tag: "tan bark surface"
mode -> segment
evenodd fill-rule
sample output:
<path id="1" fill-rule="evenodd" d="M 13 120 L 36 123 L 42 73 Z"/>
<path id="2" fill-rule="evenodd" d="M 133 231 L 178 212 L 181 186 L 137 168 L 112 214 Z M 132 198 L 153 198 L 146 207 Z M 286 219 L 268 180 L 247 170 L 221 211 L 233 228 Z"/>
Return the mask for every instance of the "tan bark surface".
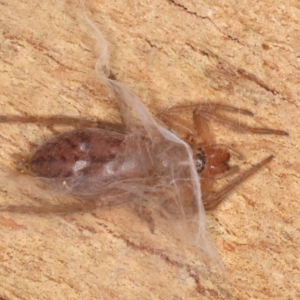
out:
<path id="1" fill-rule="evenodd" d="M 0 298 L 8 300 L 17 299 L 252 299 L 299 299 L 300 266 L 299 255 L 300 244 L 299 197 L 300 190 L 299 137 L 300 115 L 299 111 L 300 81 L 300 6 L 298 1 L 245 1 L 151 0 L 135 1 L 87 0 L 86 5 L 89 16 L 103 32 L 110 44 L 111 68 L 119 80 L 127 84 L 135 91 L 154 114 L 171 105 L 213 101 L 251 109 L 255 114 L 254 120 L 240 116 L 241 121 L 287 130 L 290 137 L 258 136 L 238 133 L 216 126 L 217 141 L 236 147 L 247 157 L 242 167 L 248 167 L 270 154 L 276 155 L 274 161 L 241 187 L 214 211 L 208 214 L 208 227 L 227 272 L 223 278 L 216 277 L 208 271 L 200 268 L 201 257 L 198 252 L 172 237 L 161 234 L 159 230 L 152 235 L 145 224 L 126 206 L 90 212 L 60 215 L 17 214 L 0 212 Z M 1 0 L 0 5 L 0 114 L 51 116 L 64 115 L 119 122 L 117 105 L 96 77 L 94 66 L 98 55 L 94 33 L 85 20 L 82 8 L 77 1 L 29 1 Z M 28 154 L 54 133 L 53 129 L 36 125 L 0 124 L 0 162 L 1 166 L 0 205 L 17 204 L 34 204 L 42 199 L 51 200 L 52 194 L 47 192 L 38 195 L 25 179 L 13 173 L 16 157 Z"/>

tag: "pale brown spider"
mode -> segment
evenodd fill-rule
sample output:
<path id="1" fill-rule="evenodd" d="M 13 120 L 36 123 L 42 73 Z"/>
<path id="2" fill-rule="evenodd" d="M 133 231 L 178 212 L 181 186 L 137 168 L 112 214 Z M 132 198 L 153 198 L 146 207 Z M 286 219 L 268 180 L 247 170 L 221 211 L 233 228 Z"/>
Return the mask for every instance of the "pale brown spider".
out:
<path id="1" fill-rule="evenodd" d="M 21 169 L 34 176 L 42 178 L 62 187 L 75 197 L 89 200 L 74 206 L 71 210 L 80 210 L 94 207 L 96 202 L 103 197 L 119 195 L 123 190 L 110 183 L 115 182 L 129 182 L 133 185 L 142 180 L 142 184 L 148 184 L 147 177 L 155 177 L 156 169 L 152 169 L 145 161 L 151 160 L 151 152 L 142 145 L 141 141 L 147 143 L 147 138 L 141 137 L 140 141 L 131 141 L 130 145 L 125 144 L 126 131 L 122 130 L 122 126 L 112 125 L 69 117 L 52 117 L 46 118 L 38 117 L 0 116 L 0 123 L 35 123 L 49 126 L 58 125 L 72 125 L 80 128 L 60 134 L 47 141 L 28 158 L 18 164 Z M 222 111 L 226 111 L 250 116 L 254 115 L 248 110 L 240 109 L 227 105 L 206 103 L 197 105 L 173 106 L 163 111 L 159 116 L 160 120 L 175 130 L 177 134 L 187 142 L 193 150 L 195 163 L 201 182 L 202 198 L 205 209 L 213 209 L 234 189 L 272 160 L 273 155 L 269 156 L 249 169 L 243 172 L 218 191 L 212 192 L 212 184 L 220 178 L 240 171 L 238 166 L 229 167 L 230 154 L 242 158 L 242 154 L 231 148 L 220 144 L 216 144 L 211 130 L 209 126 L 209 121 L 214 121 L 241 132 L 260 134 L 289 135 L 285 131 L 263 128 L 251 127 L 222 115 Z M 70 211 L 70 207 L 61 206 L 56 209 L 52 207 L 45 208 L 46 211 Z M 186 112 L 192 114 L 192 122 L 182 117 Z M 7 209 L 13 211 L 19 211 L 12 206 Z M 139 155 L 129 155 L 136 151 Z M 142 163 L 140 157 L 144 158 Z M 148 222 L 152 222 L 151 217 Z"/>

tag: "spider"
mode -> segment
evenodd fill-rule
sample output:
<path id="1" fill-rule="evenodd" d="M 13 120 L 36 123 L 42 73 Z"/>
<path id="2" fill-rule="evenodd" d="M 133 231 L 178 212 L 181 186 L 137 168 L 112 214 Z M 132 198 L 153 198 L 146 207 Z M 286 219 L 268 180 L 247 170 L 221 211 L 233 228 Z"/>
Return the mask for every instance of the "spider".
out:
<path id="1" fill-rule="evenodd" d="M 126 140 L 128 133 L 121 126 L 69 117 L 38 117 L 0 116 L 0 123 L 34 123 L 48 126 L 59 125 L 71 125 L 78 128 L 57 135 L 45 142 L 31 155 L 18 163 L 18 167 L 21 171 L 43 179 L 65 190 L 75 197 L 88 200 L 73 206 L 74 211 L 94 207 L 96 201 L 103 197 L 113 198 L 123 192 L 124 183 L 138 189 L 137 183 L 144 185 L 150 184 L 149 178 L 159 177 L 156 173 L 160 174 L 151 163 L 151 155 L 147 142 L 147 137 L 137 135 L 134 139 Z M 193 158 L 201 182 L 202 200 L 206 210 L 213 209 L 233 190 L 273 159 L 272 154 L 247 170 L 242 172 L 218 191 L 212 192 L 213 183 L 219 179 L 239 172 L 239 166 L 230 166 L 229 162 L 232 155 L 242 160 L 242 155 L 234 149 L 225 145 L 216 143 L 209 123 L 213 121 L 240 132 L 255 134 L 270 134 L 286 136 L 287 132 L 281 130 L 251 127 L 226 116 L 221 112 L 231 112 L 249 116 L 253 116 L 251 111 L 217 103 L 200 104 L 181 106 L 173 106 L 161 112 L 158 118 L 168 126 L 174 129 L 177 134 L 190 145 L 193 151 Z M 62 211 L 71 209 L 61 205 L 58 209 L 48 208 L 49 211 Z M 183 117 L 186 113 L 190 114 L 189 120 Z M 161 160 L 159 168 L 164 163 Z M 8 210 L 14 211 L 13 206 Z M 151 151 L 160 151 L 155 148 Z"/>

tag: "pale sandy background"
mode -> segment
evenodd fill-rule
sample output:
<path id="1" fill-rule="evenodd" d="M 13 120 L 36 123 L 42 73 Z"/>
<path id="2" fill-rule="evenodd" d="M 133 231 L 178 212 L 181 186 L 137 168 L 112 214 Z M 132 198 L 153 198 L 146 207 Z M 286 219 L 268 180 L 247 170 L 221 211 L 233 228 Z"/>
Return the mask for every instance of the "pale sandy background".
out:
<path id="1" fill-rule="evenodd" d="M 110 42 L 111 67 L 118 79 L 135 90 L 154 115 L 169 105 L 214 101 L 251 109 L 256 114 L 255 122 L 288 131 L 291 137 L 255 136 L 238 134 L 216 126 L 218 141 L 236 147 L 246 155 L 245 168 L 272 153 L 276 156 L 275 160 L 230 196 L 219 208 L 208 215 L 208 227 L 227 272 L 224 278 L 215 277 L 210 271 L 201 268 L 201 256 L 171 236 L 166 236 L 157 231 L 153 236 L 146 226 L 126 207 L 60 216 L 21 215 L 4 212 L 0 214 L 0 299 L 257 299 L 300 299 L 299 222 L 300 193 L 299 134 L 300 118 L 299 107 L 300 87 L 300 1 L 260 1 L 144 0 L 140 1 L 120 0 L 86 1 L 88 13 Z M 119 122 L 117 106 L 95 75 L 94 66 L 98 54 L 93 32 L 85 21 L 82 9 L 77 1 L 29 1 L 1 0 L 0 5 L 0 114 L 37 115 L 68 115 Z M 54 134 L 53 130 L 34 125 L 10 125 L 0 124 L 1 204 L 32 204 L 52 197 L 48 194 L 36 196 L 33 188 L 11 173 L 14 168 L 15 156 L 28 154 L 46 139 Z"/>

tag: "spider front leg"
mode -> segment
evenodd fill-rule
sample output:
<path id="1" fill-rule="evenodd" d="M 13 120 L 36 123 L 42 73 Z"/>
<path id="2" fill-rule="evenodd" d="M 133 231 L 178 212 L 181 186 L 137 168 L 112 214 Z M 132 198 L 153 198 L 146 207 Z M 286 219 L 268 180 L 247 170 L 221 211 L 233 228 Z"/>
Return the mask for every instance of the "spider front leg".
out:
<path id="1" fill-rule="evenodd" d="M 177 106 L 173 106 L 163 111 L 160 115 L 164 121 L 166 115 L 168 119 L 174 118 L 180 114 L 192 112 L 194 116 L 194 122 L 197 115 L 201 116 L 200 120 L 204 118 L 210 121 L 214 121 L 219 123 L 225 126 L 241 132 L 244 132 L 256 134 L 267 134 L 284 135 L 288 135 L 288 133 L 284 131 L 275 129 L 266 128 L 252 127 L 244 123 L 229 118 L 229 117 L 220 115 L 220 111 L 225 111 L 233 113 L 238 113 L 247 116 L 252 116 L 254 115 L 250 110 L 237 108 L 233 106 L 220 104 L 216 103 L 206 103 L 202 104 L 198 104 Z M 206 129 L 198 129 L 202 132 Z M 198 122 L 201 124 L 202 120 Z M 201 126 L 197 127 L 200 128 Z"/>
<path id="2" fill-rule="evenodd" d="M 253 116 L 252 112 L 248 110 L 242 109 L 227 105 L 215 104 L 202 104 L 195 108 L 194 112 L 194 116 L 199 115 L 204 118 L 210 121 L 214 121 L 232 129 L 245 133 L 260 134 L 288 135 L 288 133 L 284 131 L 280 130 L 267 128 L 263 127 L 253 127 L 241 122 L 222 115 L 218 112 L 222 111 L 226 111 L 234 113 L 239 113 L 248 116 Z"/>
<path id="3" fill-rule="evenodd" d="M 158 117 L 167 125 L 170 127 L 170 130 L 174 130 L 180 137 L 186 141 L 192 146 L 193 144 L 196 145 L 202 143 L 208 144 L 212 144 L 215 142 L 215 138 L 206 119 L 197 117 L 195 121 L 195 116 L 194 112 L 196 107 L 193 105 L 188 106 L 173 106 L 161 112 Z M 191 114 L 194 116 L 188 115 L 186 114 Z"/>

